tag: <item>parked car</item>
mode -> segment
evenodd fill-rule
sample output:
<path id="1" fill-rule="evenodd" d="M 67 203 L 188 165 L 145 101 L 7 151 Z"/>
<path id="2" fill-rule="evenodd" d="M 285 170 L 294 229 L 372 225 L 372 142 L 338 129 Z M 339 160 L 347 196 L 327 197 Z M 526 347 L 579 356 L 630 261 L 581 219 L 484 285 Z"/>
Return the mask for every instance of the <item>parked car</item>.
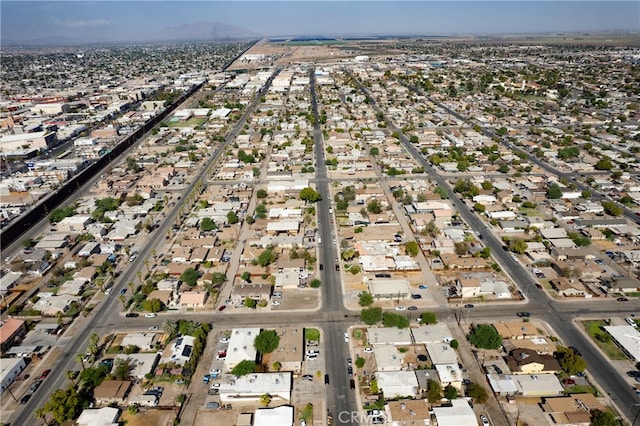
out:
<path id="1" fill-rule="evenodd" d="M 519 317 L 529 317 L 532 315 L 528 312 L 522 311 L 523 312 L 518 312 L 517 315 Z"/>
<path id="2" fill-rule="evenodd" d="M 397 311 L 403 311 L 407 308 L 406 307 L 401 305 L 399 306 L 398 306 L 394 309 Z"/>
<path id="3" fill-rule="evenodd" d="M 307 374 L 305 375 L 303 375 L 302 378 L 303 380 L 312 381 L 313 381 L 313 375 Z"/>
<path id="4" fill-rule="evenodd" d="M 29 400 L 31 398 L 32 394 L 29 393 L 29 394 L 24 395 L 20 400 L 20 404 L 26 404 Z"/>
<path id="5" fill-rule="evenodd" d="M 221 404 L 215 401 L 210 401 L 205 404 L 205 408 L 208 409 L 219 409 Z"/>
<path id="6" fill-rule="evenodd" d="M 229 337 L 225 336 L 224 336 L 220 338 L 219 342 L 224 344 L 229 343 L 230 339 Z"/>
<path id="7" fill-rule="evenodd" d="M 621 302 L 625 302 L 629 300 L 628 298 L 624 297 L 620 297 L 616 299 L 617 301 Z"/>
<path id="8" fill-rule="evenodd" d="M 153 318 L 157 317 L 157 314 L 155 313 L 147 313 L 146 315 L 145 313 L 145 318 Z"/>
<path id="9" fill-rule="evenodd" d="M 364 347 L 363 350 L 366 353 L 373 353 L 373 348 L 371 347 Z"/>
<path id="10" fill-rule="evenodd" d="M 355 381 L 354 379 L 350 379 L 350 389 L 353 389 L 351 390 L 355 389 L 356 385 L 355 387 Z"/>
<path id="11" fill-rule="evenodd" d="M 428 289 L 428 285 L 421 285 L 420 284 L 419 289 L 424 289 L 422 290 L 427 289 Z"/>
<path id="12" fill-rule="evenodd" d="M 483 426 L 489 426 L 490 424 L 486 416 L 482 415 L 480 415 L 480 419 Z"/>
<path id="13" fill-rule="evenodd" d="M 157 326 L 152 326 L 147 329 L 150 331 L 158 331 L 159 329 L 159 327 Z"/>
<path id="14" fill-rule="evenodd" d="M 349 342 L 349 334 L 345 332 L 343 336 L 344 336 L 344 340 L 345 342 Z"/>
<path id="15" fill-rule="evenodd" d="M 47 369 L 42 372 L 39 378 L 39 379 L 43 380 L 50 374 L 51 370 L 52 369 Z"/>
<path id="16" fill-rule="evenodd" d="M 124 295 L 127 291 L 127 290 L 128 289 L 124 288 L 120 290 L 120 295 Z"/>
<path id="17" fill-rule="evenodd" d="M 422 295 L 418 294 L 413 294 L 411 295 L 412 299 L 422 299 Z"/>
<path id="18" fill-rule="evenodd" d="M 575 381 L 575 380 L 568 378 L 564 378 L 566 379 L 562 379 L 561 383 L 565 386 L 573 386 L 576 384 Z"/>
<path id="19" fill-rule="evenodd" d="M 418 307 L 416 306 L 409 306 L 407 309 L 407 310 L 414 311 L 418 309 Z"/>
<path id="20" fill-rule="evenodd" d="M 467 304 L 463 306 L 465 307 L 463 308 L 469 309 L 474 308 L 474 305 L 472 304 Z"/>
<path id="21" fill-rule="evenodd" d="M 138 313 L 134 313 L 130 312 L 126 314 L 125 317 L 130 318 L 135 318 L 139 316 L 139 314 Z"/>
<path id="22" fill-rule="evenodd" d="M 226 305 L 222 305 L 217 309 L 221 312 L 226 309 Z"/>
<path id="23" fill-rule="evenodd" d="M 330 375 L 326 374 L 324 376 L 324 383 L 325 385 L 329 385 L 330 379 L 329 381 L 329 376 Z"/>

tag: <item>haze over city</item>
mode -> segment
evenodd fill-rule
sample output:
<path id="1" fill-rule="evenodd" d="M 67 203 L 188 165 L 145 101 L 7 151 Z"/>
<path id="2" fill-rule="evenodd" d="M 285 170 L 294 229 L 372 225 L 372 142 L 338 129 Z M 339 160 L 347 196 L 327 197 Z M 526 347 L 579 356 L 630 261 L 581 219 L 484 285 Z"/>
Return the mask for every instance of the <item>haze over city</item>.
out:
<path id="1" fill-rule="evenodd" d="M 554 2 L 532 1 L 411 1 L 407 2 L 385 1 L 245 1 L 162 2 L 146 1 L 122 2 L 113 1 L 79 2 L 46 1 L 42 2 L 4 1 L 0 4 L 2 45 L 35 42 L 41 44 L 46 41 L 52 43 L 154 41 L 188 39 L 217 39 L 266 36 L 373 35 L 403 34 L 416 35 L 490 34 L 560 32 L 639 31 L 640 3 L 631 1 L 570 1 Z"/>

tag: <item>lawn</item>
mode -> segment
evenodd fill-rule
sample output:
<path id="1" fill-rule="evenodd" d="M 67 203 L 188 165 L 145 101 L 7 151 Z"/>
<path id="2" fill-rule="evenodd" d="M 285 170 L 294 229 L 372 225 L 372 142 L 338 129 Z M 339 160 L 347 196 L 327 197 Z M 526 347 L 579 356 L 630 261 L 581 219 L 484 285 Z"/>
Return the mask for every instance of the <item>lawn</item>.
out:
<path id="1" fill-rule="evenodd" d="M 601 327 L 606 326 L 607 322 L 600 320 L 595 321 L 584 321 L 583 326 L 592 339 L 611 360 L 625 360 L 627 358 L 621 350 L 617 346 L 610 337 Z"/>
<path id="2" fill-rule="evenodd" d="M 312 340 L 319 341 L 320 339 L 320 333 L 318 329 L 314 328 L 306 328 L 305 331 L 305 339 L 308 340 Z"/>
<path id="3" fill-rule="evenodd" d="M 572 394 L 589 393 L 593 394 L 595 396 L 599 396 L 599 394 L 596 389 L 590 386 L 586 385 L 580 385 L 576 386 L 573 386 L 564 390 L 564 394 L 568 395 Z"/>
<path id="4" fill-rule="evenodd" d="M 176 127 L 192 127 L 199 126 L 203 124 L 207 121 L 207 118 L 191 118 L 185 122 L 177 121 L 170 121 L 166 122 L 167 126 L 171 128 Z"/>

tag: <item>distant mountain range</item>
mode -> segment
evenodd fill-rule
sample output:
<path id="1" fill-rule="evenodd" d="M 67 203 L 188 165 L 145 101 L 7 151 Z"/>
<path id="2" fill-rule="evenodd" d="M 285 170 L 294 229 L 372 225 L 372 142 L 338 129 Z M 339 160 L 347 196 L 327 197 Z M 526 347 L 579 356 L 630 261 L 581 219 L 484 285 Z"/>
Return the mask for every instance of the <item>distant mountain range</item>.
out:
<path id="1" fill-rule="evenodd" d="M 26 40 L 17 40 L 5 36 L 2 40 L 2 46 L 51 46 L 111 43 L 182 41 L 221 41 L 237 39 L 256 38 L 262 37 L 259 33 L 241 27 L 215 22 L 200 22 L 167 27 L 159 31 L 136 36 L 117 38 L 82 36 L 78 38 L 66 36 L 56 36 L 35 38 Z"/>
<path id="2" fill-rule="evenodd" d="M 168 27 L 165 28 L 160 32 L 152 37 L 153 40 L 216 40 L 262 37 L 257 33 L 241 27 L 215 22 L 206 22 L 202 21 L 194 23 Z"/>

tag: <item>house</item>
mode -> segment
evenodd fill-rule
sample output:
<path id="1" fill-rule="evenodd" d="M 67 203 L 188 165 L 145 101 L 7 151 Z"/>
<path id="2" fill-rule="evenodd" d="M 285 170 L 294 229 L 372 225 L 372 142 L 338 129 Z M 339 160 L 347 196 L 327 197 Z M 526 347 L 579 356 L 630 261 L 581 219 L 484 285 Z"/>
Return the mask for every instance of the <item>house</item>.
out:
<path id="1" fill-rule="evenodd" d="M 385 397 L 390 399 L 398 397 L 416 397 L 418 390 L 418 381 L 414 371 L 377 371 L 375 374 L 379 389 L 384 393 Z"/>
<path id="2" fill-rule="evenodd" d="M 584 285 L 580 282 L 576 280 L 569 280 L 563 277 L 558 277 L 549 281 L 552 288 L 560 295 L 566 297 L 585 297 L 587 291 Z"/>
<path id="3" fill-rule="evenodd" d="M 367 283 L 370 295 L 377 299 L 409 300 L 411 291 L 409 282 L 404 279 L 370 279 Z"/>
<path id="4" fill-rule="evenodd" d="M 120 425 L 118 421 L 120 414 L 120 409 L 112 407 L 105 407 L 98 409 L 84 409 L 76 421 L 78 426 L 113 426 Z"/>
<path id="5" fill-rule="evenodd" d="M 27 328 L 26 323 L 24 320 L 12 318 L 8 318 L 0 327 L 0 351 L 4 353 L 7 349 L 20 341 L 24 337 L 27 332 Z"/>
<path id="6" fill-rule="evenodd" d="M 438 426 L 478 426 L 478 421 L 474 412 L 465 398 L 458 398 L 450 401 L 450 406 L 445 406 L 433 407 L 432 410 L 437 421 Z"/>
<path id="7" fill-rule="evenodd" d="M 275 373 L 254 373 L 239 377 L 231 375 L 224 375 L 219 389 L 219 393 L 221 402 L 250 401 L 259 401 L 261 396 L 266 393 L 271 394 L 273 404 L 291 401 L 292 380 L 292 374 L 289 372 L 277 372 Z"/>
<path id="8" fill-rule="evenodd" d="M 158 335 L 155 333 L 140 332 L 138 333 L 129 333 L 125 335 L 122 339 L 121 346 L 126 347 L 130 346 L 134 346 L 144 351 L 148 351 L 153 349 L 158 341 Z"/>
<path id="9" fill-rule="evenodd" d="M 108 405 L 113 403 L 118 404 L 124 404 L 132 385 L 132 381 L 114 380 L 105 380 L 94 389 L 94 397 L 98 403 Z"/>
<path id="10" fill-rule="evenodd" d="M 279 327 L 277 331 L 280 338 L 278 348 L 269 355 L 270 362 L 279 362 L 281 367 L 280 371 L 290 371 L 296 374 L 301 374 L 304 351 L 304 329 L 301 327 Z"/>
<path id="11" fill-rule="evenodd" d="M 426 399 L 403 399 L 405 400 L 393 401 L 388 401 L 386 404 L 387 419 L 390 424 L 400 426 L 423 426 L 429 424 L 430 415 L 429 412 L 429 405 Z"/>
<path id="12" fill-rule="evenodd" d="M 444 323 L 437 323 L 439 324 L 422 325 L 416 328 L 411 328 L 413 339 L 416 344 L 421 344 L 445 342 L 447 343 L 453 340 L 452 334 L 448 327 L 448 325 Z"/>
<path id="13" fill-rule="evenodd" d="M 129 400 L 129 405 L 143 406 L 148 407 L 154 407 L 158 405 L 159 401 L 159 397 L 155 394 L 148 394 L 141 394 L 133 396 Z"/>
<path id="14" fill-rule="evenodd" d="M 406 366 L 403 354 L 399 352 L 395 346 L 391 345 L 385 345 L 381 346 L 377 346 L 373 348 L 376 364 L 378 368 L 378 372 L 399 371 Z"/>
<path id="15" fill-rule="evenodd" d="M 0 394 L 4 392 L 14 381 L 22 372 L 26 367 L 26 359 L 21 357 L 17 357 L 15 358 L 0 358 Z"/>
<path id="16" fill-rule="evenodd" d="M 562 370 L 557 360 L 551 355 L 542 355 L 533 350 L 524 348 L 519 348 L 510 352 L 505 360 L 510 370 L 514 374 L 521 374 L 528 375 L 540 373 L 550 373 L 554 374 Z"/>
<path id="17" fill-rule="evenodd" d="M 574 394 L 568 396 L 564 396 L 544 398 L 541 407 L 544 412 L 549 414 L 553 423 L 561 425 L 566 424 L 590 426 L 591 422 L 591 411 L 597 410 L 604 412 L 608 409 L 592 394 L 588 393 Z"/>
<path id="18" fill-rule="evenodd" d="M 63 313 L 63 314 L 69 310 L 71 303 L 76 302 L 80 299 L 76 296 L 66 295 L 55 296 L 50 293 L 41 292 L 40 294 L 41 298 L 33 305 L 33 309 L 41 312 L 43 316 L 54 316 L 59 313 Z"/>
<path id="19" fill-rule="evenodd" d="M 630 325 L 623 325 L 621 326 L 605 326 L 604 329 L 612 338 L 621 350 L 628 356 L 637 362 L 640 362 L 640 332 L 634 327 Z"/>
<path id="20" fill-rule="evenodd" d="M 208 292 L 192 291 L 186 291 L 181 293 L 180 294 L 180 306 L 190 308 L 199 308 L 204 307 L 208 296 Z"/>
<path id="21" fill-rule="evenodd" d="M 231 370 L 240 362 L 244 360 L 256 360 L 257 352 L 253 344 L 256 337 L 260 332 L 260 328 L 234 328 L 231 332 L 229 343 L 227 350 L 227 355 L 225 359 L 225 366 L 227 370 Z"/>
<path id="22" fill-rule="evenodd" d="M 531 375 L 521 374 L 509 376 L 515 385 L 519 394 L 523 396 L 534 397 L 554 395 L 558 395 L 563 393 L 564 389 L 558 378 L 555 374 L 548 373 L 546 374 L 539 374 Z"/>
<path id="23" fill-rule="evenodd" d="M 283 405 L 275 408 L 264 408 L 255 410 L 254 415 L 253 426 L 292 426 L 294 423 L 294 407 L 289 405 Z"/>
<path id="24" fill-rule="evenodd" d="M 17 272 L 9 271 L 3 275 L 0 279 L 0 295 L 5 296 L 9 290 L 16 286 L 22 276 L 22 272 Z"/>
<path id="25" fill-rule="evenodd" d="M 131 367 L 130 376 L 142 380 L 148 374 L 153 372 L 158 362 L 160 355 L 159 353 L 139 353 L 135 354 L 118 354 L 115 358 L 116 363 L 121 361 L 128 362 Z"/>
<path id="26" fill-rule="evenodd" d="M 381 327 L 379 328 L 367 328 L 367 337 L 369 345 L 411 345 L 412 343 L 410 329 L 400 329 L 393 327 Z"/>
<path id="27" fill-rule="evenodd" d="M 168 346 L 165 350 L 164 355 L 160 362 L 163 363 L 174 363 L 178 365 L 184 365 L 191 357 L 195 340 L 194 336 L 180 336 L 175 340 L 173 345 Z"/>

